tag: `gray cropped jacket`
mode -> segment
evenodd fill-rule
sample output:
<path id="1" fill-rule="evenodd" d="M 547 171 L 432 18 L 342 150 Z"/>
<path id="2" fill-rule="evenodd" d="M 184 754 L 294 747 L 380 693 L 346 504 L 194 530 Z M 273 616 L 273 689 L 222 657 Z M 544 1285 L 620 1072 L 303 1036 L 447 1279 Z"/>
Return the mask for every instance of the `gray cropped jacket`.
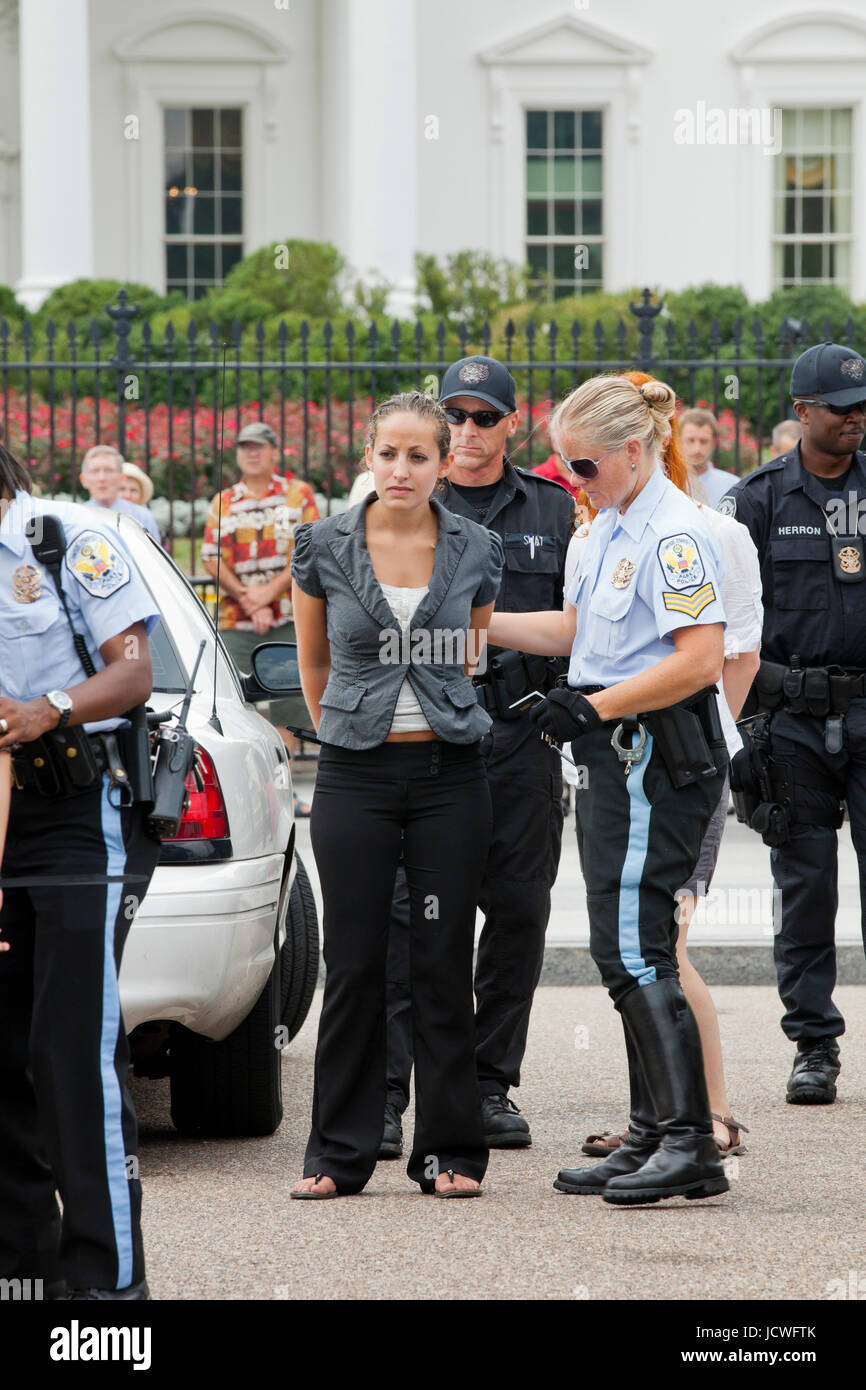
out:
<path id="1" fill-rule="evenodd" d="M 471 608 L 492 603 L 499 589 L 504 553 L 499 537 L 474 521 L 451 513 L 431 497 L 430 504 L 437 516 L 439 531 L 429 589 L 417 609 L 405 638 L 376 578 L 366 543 L 366 508 L 377 498 L 374 492 L 357 505 L 336 516 L 296 527 L 292 561 L 292 578 L 307 595 L 327 601 L 327 629 L 331 653 L 331 672 L 321 699 L 322 715 L 318 731 L 321 741 L 357 751 L 378 746 L 388 735 L 402 681 L 407 676 L 433 732 L 443 740 L 463 745 L 480 740 L 491 724 L 490 716 L 477 704 L 474 686 L 463 670 Z"/>

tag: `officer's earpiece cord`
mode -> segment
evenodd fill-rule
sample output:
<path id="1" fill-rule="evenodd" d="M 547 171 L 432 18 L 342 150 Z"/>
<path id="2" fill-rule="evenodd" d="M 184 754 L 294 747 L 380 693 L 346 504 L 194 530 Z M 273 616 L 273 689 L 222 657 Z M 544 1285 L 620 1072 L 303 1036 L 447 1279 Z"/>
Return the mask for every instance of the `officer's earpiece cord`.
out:
<path id="1" fill-rule="evenodd" d="M 219 458 L 217 487 L 218 495 L 217 555 L 216 568 L 216 601 L 214 607 L 214 654 L 212 712 L 208 722 L 219 734 L 223 733 L 217 710 L 216 699 L 217 695 L 218 628 L 220 597 L 220 576 L 222 549 L 222 500 L 224 456 L 225 392 L 227 343 L 223 342 L 223 351 L 221 377 L 220 408 Z"/>

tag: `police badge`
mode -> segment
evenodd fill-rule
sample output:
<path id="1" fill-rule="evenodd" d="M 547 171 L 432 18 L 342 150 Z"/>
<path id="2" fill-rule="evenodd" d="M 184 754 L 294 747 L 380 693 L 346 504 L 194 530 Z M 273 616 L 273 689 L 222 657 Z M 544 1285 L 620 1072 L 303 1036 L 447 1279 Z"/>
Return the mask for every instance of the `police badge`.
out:
<path id="1" fill-rule="evenodd" d="M 629 585 L 636 571 L 636 565 L 629 559 L 623 557 L 617 564 L 614 569 L 611 580 L 613 586 L 619 589 L 624 589 Z"/>
<path id="2" fill-rule="evenodd" d="M 459 369 L 458 374 L 459 379 L 468 384 L 477 384 L 486 380 L 489 375 L 489 367 L 484 363 L 474 362 L 470 362 L 465 364 Z"/>
<path id="3" fill-rule="evenodd" d="M 860 583 L 866 581 L 866 556 L 864 556 L 864 539 L 857 535 L 831 537 L 834 576 L 842 583 Z"/>
<path id="4" fill-rule="evenodd" d="M 20 603 L 30 603 L 36 601 L 42 594 L 41 582 L 42 577 L 39 570 L 32 566 L 24 564 L 15 569 L 12 576 L 13 584 L 13 598 Z"/>

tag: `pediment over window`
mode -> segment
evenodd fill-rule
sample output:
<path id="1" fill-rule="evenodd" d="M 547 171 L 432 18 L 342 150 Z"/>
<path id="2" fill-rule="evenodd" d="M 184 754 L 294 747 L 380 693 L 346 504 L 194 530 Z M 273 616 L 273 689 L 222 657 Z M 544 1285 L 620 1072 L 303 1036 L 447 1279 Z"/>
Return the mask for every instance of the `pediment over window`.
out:
<path id="1" fill-rule="evenodd" d="M 761 26 L 739 41 L 730 51 L 730 58 L 737 64 L 843 62 L 847 63 L 866 62 L 866 19 L 843 12 L 823 12 L 818 15 L 814 12 L 789 15 Z"/>
<path id="2" fill-rule="evenodd" d="M 271 63 L 285 61 L 290 51 L 263 28 L 231 14 L 198 11 L 174 14 L 169 18 L 141 27 L 116 43 L 113 48 L 114 55 L 120 62 L 247 63 Z"/>
<path id="3" fill-rule="evenodd" d="M 563 16 L 526 30 L 514 37 L 478 53 L 478 61 L 487 66 L 514 65 L 554 65 L 599 64 L 629 65 L 649 62 L 653 56 L 650 51 L 627 40 L 621 36 L 573 16 Z"/>

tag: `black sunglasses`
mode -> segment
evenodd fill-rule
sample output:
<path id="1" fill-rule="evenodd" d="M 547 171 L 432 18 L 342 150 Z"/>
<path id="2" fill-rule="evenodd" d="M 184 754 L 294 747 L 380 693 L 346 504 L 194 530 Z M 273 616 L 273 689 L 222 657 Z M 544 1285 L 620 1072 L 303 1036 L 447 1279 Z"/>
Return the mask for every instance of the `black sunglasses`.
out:
<path id="1" fill-rule="evenodd" d="M 586 457 L 574 460 L 570 460 L 559 454 L 568 468 L 584 481 L 592 480 L 599 475 L 599 465 L 611 454 L 618 451 L 614 448 L 596 460 Z"/>
<path id="2" fill-rule="evenodd" d="M 866 414 L 866 399 L 847 405 L 835 405 L 818 399 L 806 398 L 796 398 L 804 403 L 819 406 L 838 417 L 844 417 L 853 412 L 857 412 L 861 414 Z"/>
<path id="3" fill-rule="evenodd" d="M 481 410 L 470 412 L 457 408 L 445 406 L 444 409 L 446 417 L 451 424 L 459 426 L 465 423 L 466 419 L 471 419 L 476 426 L 482 429 L 492 428 L 506 417 L 509 412 L 499 412 L 492 410 Z"/>

